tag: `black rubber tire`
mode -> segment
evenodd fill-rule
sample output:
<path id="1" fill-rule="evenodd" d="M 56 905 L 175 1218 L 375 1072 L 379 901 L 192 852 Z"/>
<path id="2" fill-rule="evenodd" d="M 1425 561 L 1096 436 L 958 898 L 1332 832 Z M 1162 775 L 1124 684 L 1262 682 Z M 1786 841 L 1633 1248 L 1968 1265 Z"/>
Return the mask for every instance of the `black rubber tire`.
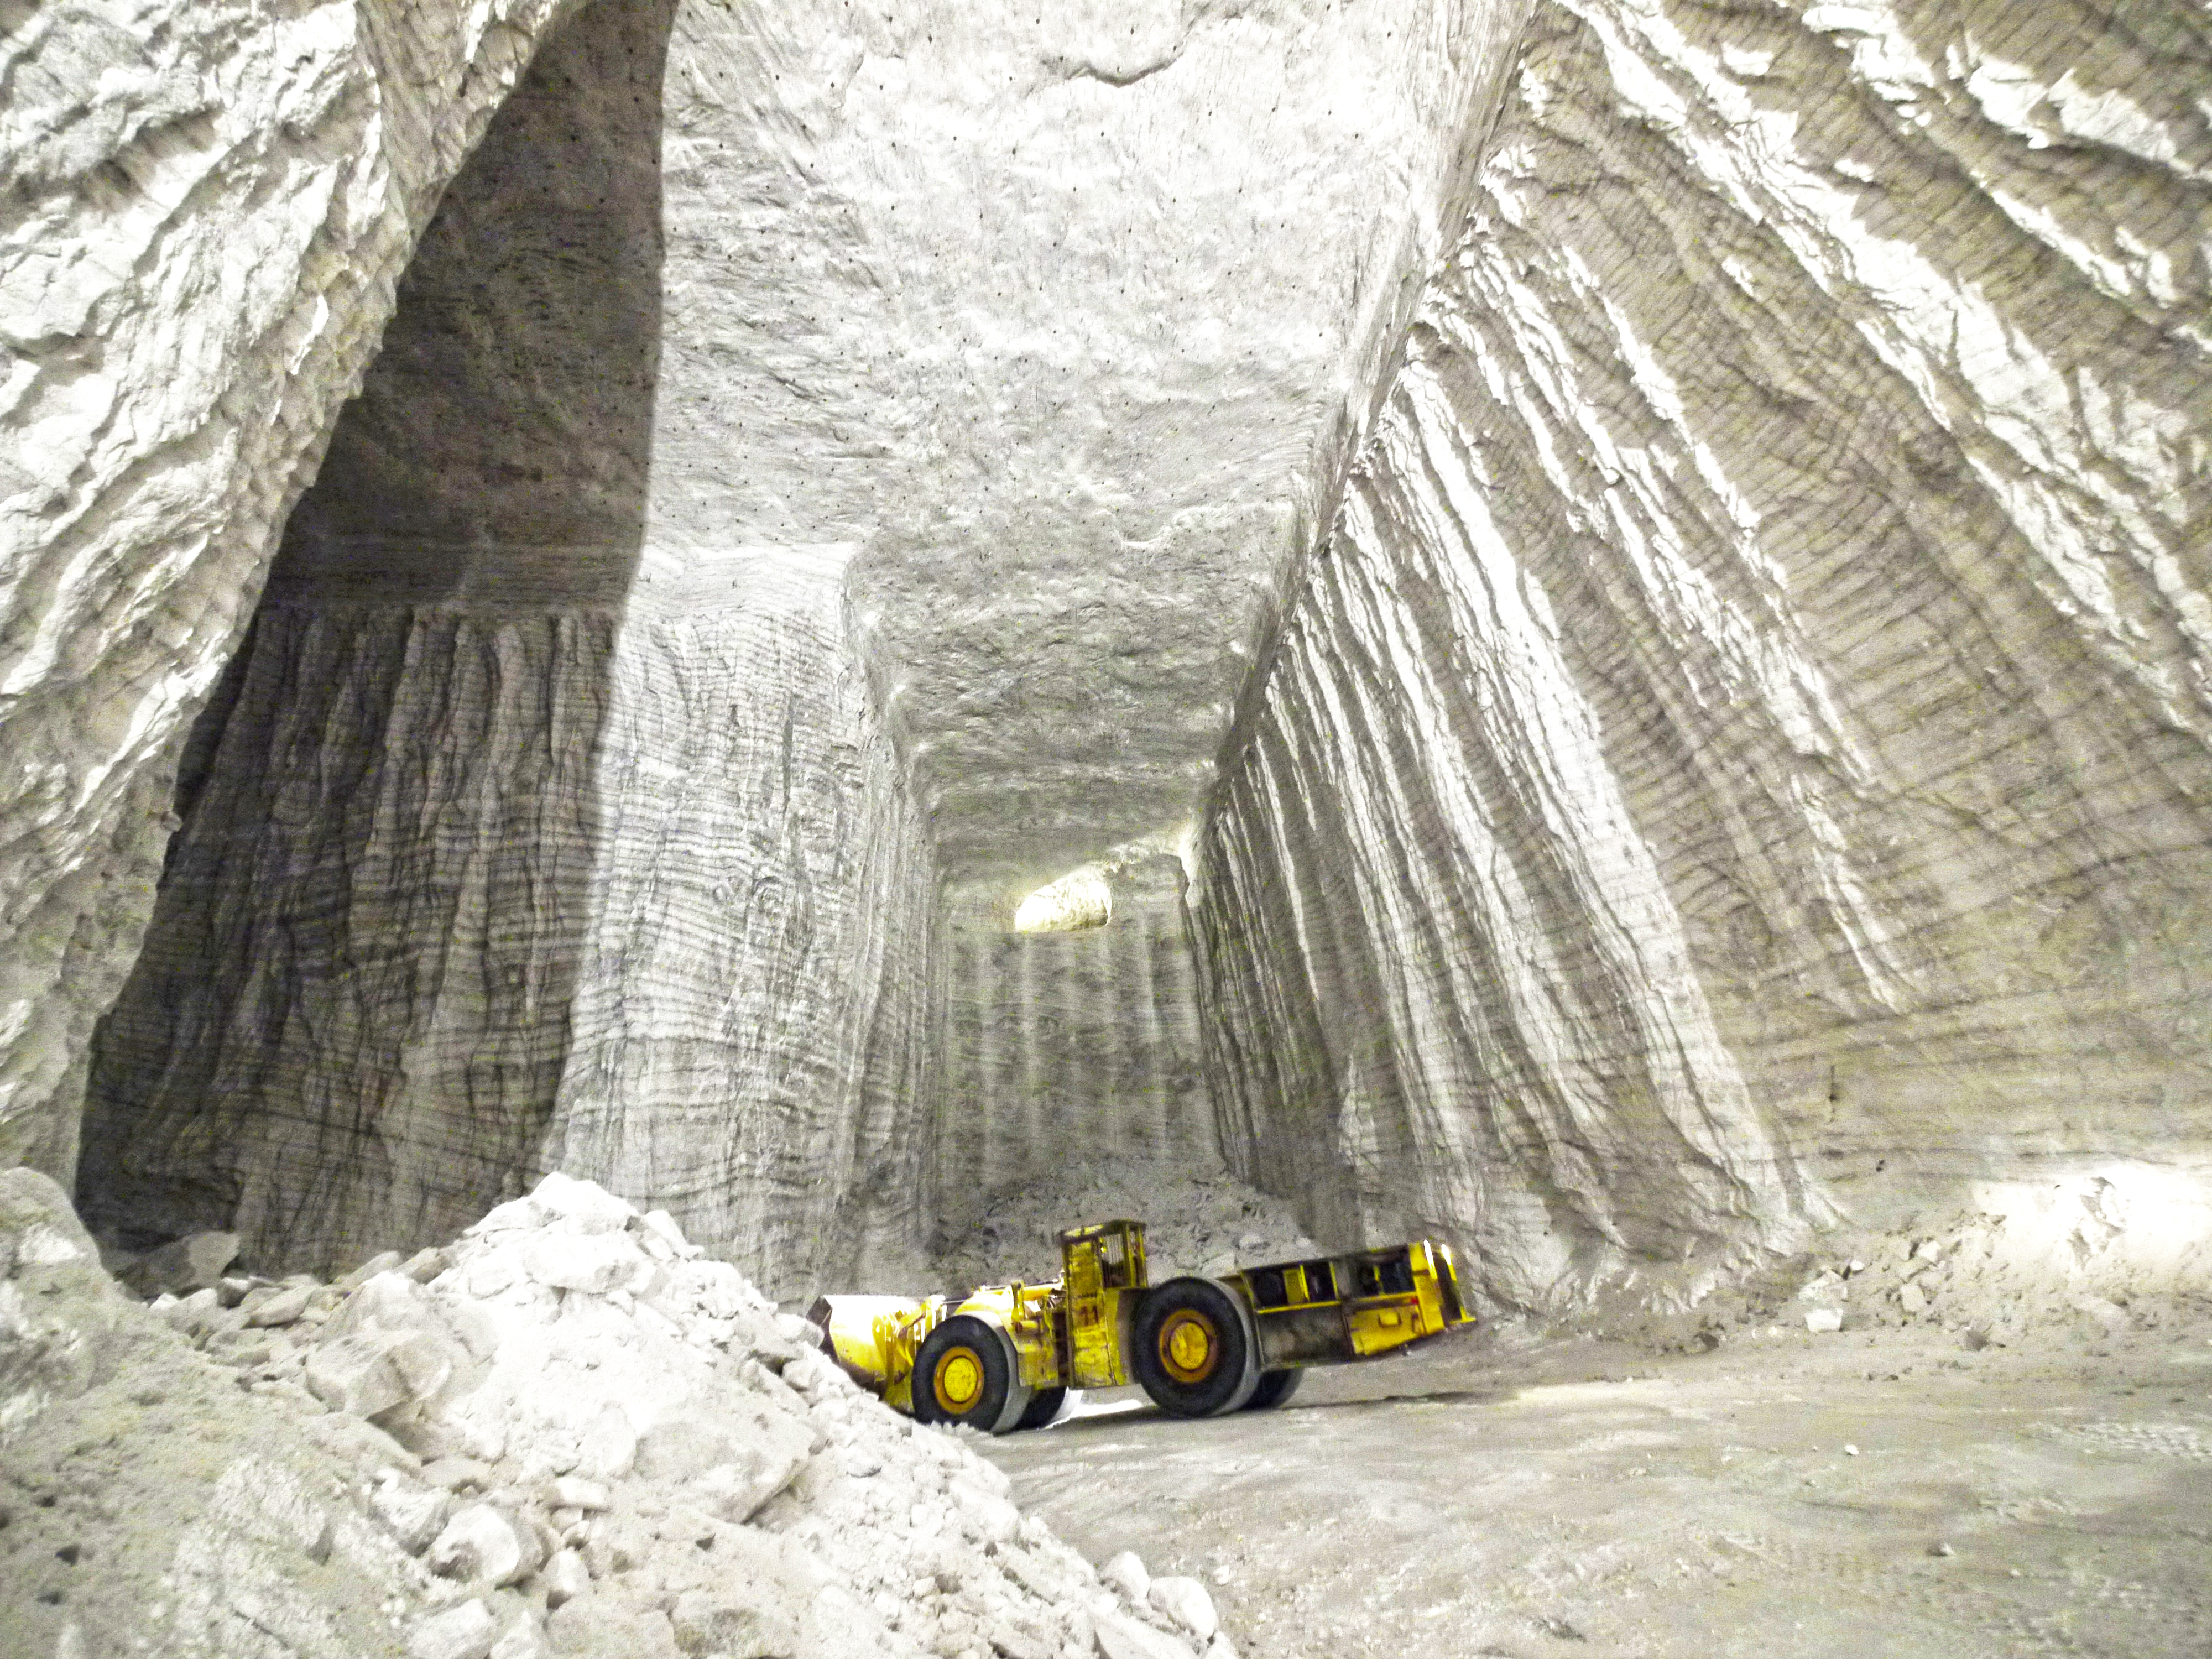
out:
<path id="1" fill-rule="evenodd" d="M 1258 1382 L 1256 1346 L 1247 1312 L 1237 1294 L 1212 1279 L 1179 1277 L 1150 1291 L 1139 1310 L 1132 1334 L 1133 1364 L 1141 1387 L 1163 1411 L 1179 1417 L 1199 1418 L 1238 1409 L 1248 1401 Z M 1175 1375 L 1164 1341 L 1180 1316 L 1204 1323 L 1212 1352 L 1202 1374 L 1192 1377 Z"/>
<path id="2" fill-rule="evenodd" d="M 1014 1426 L 1030 1403 L 1030 1390 L 1020 1385 L 1009 1345 L 996 1328 L 972 1316 L 957 1316 L 941 1323 L 926 1338 L 916 1356 L 911 1388 L 915 1419 L 927 1424 L 963 1424 L 985 1432 L 1004 1433 Z M 982 1383 L 972 1403 L 963 1410 L 951 1410 L 940 1401 L 936 1385 L 939 1368 L 949 1354 L 964 1348 L 980 1363 Z"/>
<path id="3" fill-rule="evenodd" d="M 1252 1395 L 1244 1407 L 1245 1410 L 1267 1410 L 1280 1406 L 1296 1393 L 1304 1374 L 1302 1368 L 1263 1371 Z"/>
<path id="4" fill-rule="evenodd" d="M 1035 1390 L 1028 1407 L 1024 1411 L 1016 1425 L 1017 1430 L 1026 1431 L 1043 1428 L 1056 1420 L 1064 1407 L 1067 1390 L 1062 1386 L 1048 1386 Z"/>

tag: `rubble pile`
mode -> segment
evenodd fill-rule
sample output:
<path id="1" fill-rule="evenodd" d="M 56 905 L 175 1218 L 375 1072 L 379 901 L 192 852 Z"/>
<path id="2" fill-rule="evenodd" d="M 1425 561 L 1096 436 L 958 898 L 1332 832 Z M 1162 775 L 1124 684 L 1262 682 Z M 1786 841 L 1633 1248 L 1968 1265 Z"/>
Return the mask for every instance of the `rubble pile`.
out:
<path id="1" fill-rule="evenodd" d="M 200 1512 L 165 1524 L 175 1553 L 153 1567 L 140 1536 L 141 1575 L 159 1574 L 135 1605 L 42 1602 L 31 1654 L 94 1659 L 113 1650 L 252 1656 L 375 1652 L 414 1659 L 636 1659 L 969 1656 L 975 1659 L 1234 1659 L 1200 1585 L 1121 1577 L 1117 1589 L 1009 1498 L 1007 1480 L 960 1435 L 914 1425 L 858 1390 L 820 1351 L 816 1328 L 777 1310 L 732 1266 L 706 1257 L 663 1212 L 644 1216 L 596 1185 L 556 1175 L 486 1216 L 451 1247 L 372 1260 L 334 1284 L 235 1275 L 135 1309 L 90 1262 L 91 1244 L 63 1206 L 82 1268 L 110 1318 L 137 1328 L 135 1356 L 104 1391 L 125 1400 L 167 1398 L 181 1379 L 207 1399 L 169 1430 L 210 1425 L 199 1480 L 170 1471 L 162 1501 Z M 0 1447 L 11 1514 L 40 1482 L 72 1484 L 83 1503 L 70 1523 L 77 1553 L 106 1558 L 137 1509 L 128 1432 L 107 1474 L 38 1473 L 27 1449 L 82 1436 L 52 1421 Z M 0 1309 L 0 1379 L 9 1389 L 69 1365 L 51 1340 L 39 1365 L 20 1361 L 21 1296 Z M 2 1528 L 0 1539 L 33 1562 L 55 1549 L 40 1528 Z M 18 1228 L 9 1261 L 58 1253 Z M 273 1621 L 240 1604 L 275 1594 L 291 1611 Z"/>
<path id="2" fill-rule="evenodd" d="M 1978 1204 L 1899 1232 L 1832 1239 L 1796 1295 L 1792 1314 L 1813 1330 L 1929 1326 L 1956 1334 L 1971 1346 L 2009 1346 L 2045 1335 L 2078 1344 L 2212 1314 L 2212 1231 L 2196 1189 L 2130 1170 L 2028 1186 L 1992 1186 Z"/>
<path id="3" fill-rule="evenodd" d="M 1971 1349 L 2045 1345 L 2094 1352 L 2109 1339 L 2194 1327 L 2212 1316 L 2212 1209 L 2203 1186 L 2189 1173 L 2114 1165 L 2101 1172 L 2020 1183 L 1985 1183 L 1966 1205 L 1911 1217 L 1891 1229 L 1841 1227 L 1820 1237 L 1817 1251 L 1709 1269 L 1683 1283 L 1626 1281 L 1589 1317 L 1570 1322 L 1588 1334 L 1619 1336 L 1666 1351 L 1716 1347 L 1725 1342 L 1890 1329 L 1943 1334 Z"/>
<path id="4" fill-rule="evenodd" d="M 1146 1222 L 1148 1256 L 1154 1283 L 1181 1273 L 1220 1275 L 1241 1263 L 1259 1263 L 1321 1254 L 1322 1248 L 1305 1235 L 1289 1201 L 1250 1188 L 1224 1173 L 1194 1175 L 1187 1164 L 1116 1158 L 1099 1164 L 1073 1164 L 1056 1181 L 1030 1181 L 990 1196 L 977 1223 L 937 1242 L 933 1255 L 943 1289 L 963 1291 L 987 1283 L 1048 1281 L 1061 1272 L 1056 1236 L 1071 1225 L 1122 1217 Z"/>

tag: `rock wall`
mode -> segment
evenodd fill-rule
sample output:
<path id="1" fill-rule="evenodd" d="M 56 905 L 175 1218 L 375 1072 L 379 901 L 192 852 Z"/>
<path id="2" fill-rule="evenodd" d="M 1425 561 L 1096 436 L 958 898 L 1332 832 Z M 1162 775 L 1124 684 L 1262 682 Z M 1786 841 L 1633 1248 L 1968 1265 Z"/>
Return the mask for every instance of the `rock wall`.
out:
<path id="1" fill-rule="evenodd" d="M 936 1141 L 936 1224 L 951 1231 L 977 1220 L 994 1194 L 1017 1190 L 1085 1160 L 1176 1164 L 1189 1176 L 1223 1170 L 1201 1066 L 1194 969 L 1182 910 L 1183 869 L 1173 855 L 1154 854 L 1117 866 L 1108 873 L 1113 914 L 1106 925 L 1077 931 L 1019 933 L 1008 929 L 1004 906 L 955 902 L 948 908 L 945 1097 Z"/>
<path id="2" fill-rule="evenodd" d="M 12 14 L 0 50 L 9 96 L 0 118 L 0 341 L 9 356 L 0 416 L 9 438 L 0 462 L 0 1164 L 27 1160 L 65 1176 L 72 1167 L 88 1036 L 135 957 L 166 836 L 176 742 L 238 645 L 284 516 L 304 484 L 392 310 L 395 282 L 446 185 L 565 7 L 556 0 L 502 0 L 483 6 L 337 0 L 266 17 L 255 9 L 216 3 L 164 18 L 58 8 Z"/>
<path id="3" fill-rule="evenodd" d="M 319 1263 L 439 1235 L 501 1200 L 535 1165 L 565 1058 L 599 834 L 592 769 L 615 632 L 610 619 L 550 615 L 496 621 L 400 607 L 337 612 L 264 606 L 171 857 L 143 956 L 96 1039 L 81 1172 L 83 1209 L 91 1224 L 169 1233 L 235 1227 L 261 1260 Z"/>
<path id="4" fill-rule="evenodd" d="M 1536 6 L 1461 241 L 1431 278 L 1379 413 L 1236 738 L 1202 843 L 1197 919 L 1212 1076 L 1232 1159 L 1273 1189 L 1302 1193 L 1323 1233 L 1439 1225 L 1468 1243 L 1494 1296 L 1533 1304 L 1569 1300 L 1626 1265 L 1784 1238 L 1838 1207 L 1876 1223 L 1984 1175 L 2054 1170 L 2142 1154 L 2202 1170 L 2212 1152 L 2208 1033 L 2207 471 L 2212 33 L 2196 8 L 1936 3 L 1713 8 L 1674 0 L 1547 0 Z"/>
<path id="5" fill-rule="evenodd" d="M 904 1266 L 921 1242 L 932 1115 L 939 1096 L 942 975 L 935 858 L 850 645 L 842 566 L 809 571 L 774 553 L 741 574 L 746 604 L 654 615 L 649 580 L 632 608 L 616 653 L 612 706 L 599 776 L 602 829 L 570 1044 L 545 1163 L 670 1208 L 692 1232 L 780 1294 L 796 1295 Z"/>
<path id="6" fill-rule="evenodd" d="M 143 958 L 99 1037 L 81 1193 L 94 1221 L 153 1231 L 235 1227 L 252 1261 L 320 1267 L 449 1233 L 556 1165 L 659 1206 L 781 1287 L 796 1289 L 917 1234 L 922 1138 L 915 1120 L 934 1099 L 934 866 L 851 646 L 843 550 L 669 544 L 652 534 L 664 307 L 663 93 L 672 7 L 592 9 L 550 44 L 447 198 L 408 276 L 390 337 L 293 520 L 250 642 L 185 762 L 176 838 Z"/>

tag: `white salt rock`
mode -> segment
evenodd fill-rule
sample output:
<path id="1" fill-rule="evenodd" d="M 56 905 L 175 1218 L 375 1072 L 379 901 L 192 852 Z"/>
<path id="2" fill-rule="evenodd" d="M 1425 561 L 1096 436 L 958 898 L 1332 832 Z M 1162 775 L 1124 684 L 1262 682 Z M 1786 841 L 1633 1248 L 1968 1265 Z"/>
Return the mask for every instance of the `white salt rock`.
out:
<path id="1" fill-rule="evenodd" d="M 265 1296 L 257 1291 L 242 1304 L 248 1327 L 262 1328 L 279 1328 L 296 1323 L 319 1285 L 310 1284 L 274 1289 Z"/>
<path id="2" fill-rule="evenodd" d="M 406 1377 L 392 1358 L 392 1352 L 404 1339 L 397 1333 L 374 1331 L 343 1336 L 319 1344 L 307 1358 L 304 1379 L 310 1392 L 330 1408 L 371 1419 L 407 1402 L 412 1395 Z"/>
<path id="3" fill-rule="evenodd" d="M 236 1233 L 211 1231 L 189 1235 L 140 1256 L 124 1271 L 123 1282 L 138 1295 L 148 1297 L 164 1291 L 182 1294 L 216 1285 L 238 1253 L 240 1240 Z M 70 1249 L 71 1260 L 78 1253 L 78 1247 L 57 1232 L 53 1236 Z M 33 1230 L 26 1229 L 27 1238 Z"/>
<path id="4" fill-rule="evenodd" d="M 391 1531 L 395 1540 L 410 1554 L 422 1553 L 440 1534 L 453 1504 L 447 1493 L 434 1487 L 416 1488 L 387 1472 L 369 1496 L 370 1507 Z"/>
<path id="5" fill-rule="evenodd" d="M 495 1480 L 493 1472 L 483 1462 L 465 1455 L 445 1455 L 438 1458 L 422 1468 L 422 1477 L 426 1483 L 450 1492 L 457 1492 L 465 1487 L 479 1491 L 489 1490 Z"/>
<path id="6" fill-rule="evenodd" d="M 524 1525 L 491 1504 L 473 1503 L 456 1511 L 432 1545 L 427 1560 L 433 1571 L 441 1576 L 467 1580 L 487 1580 L 495 1585 L 506 1585 L 536 1570 L 544 1555 L 535 1528 Z"/>
<path id="7" fill-rule="evenodd" d="M 577 1231 L 592 1234 L 623 1231 L 637 1213 L 632 1206 L 608 1192 L 593 1181 L 575 1179 L 556 1171 L 545 1176 L 530 1195 L 532 1202 L 550 1217 L 558 1218 Z"/>
<path id="8" fill-rule="evenodd" d="M 1145 1605 L 1152 1577 L 1140 1558 L 1133 1552 L 1123 1551 L 1111 1557 L 1099 1570 L 1098 1578 L 1133 1605 Z"/>
<path id="9" fill-rule="evenodd" d="M 670 1616 L 678 1645 L 684 1652 L 767 1655 L 794 1652 L 798 1641 L 801 1612 L 785 1587 L 770 1581 L 738 1579 L 733 1574 L 732 1581 L 713 1591 L 690 1589 L 678 1596 Z"/>
<path id="10" fill-rule="evenodd" d="M 463 1237 L 469 1238 L 483 1237 L 502 1232 L 535 1229 L 545 1224 L 547 1217 L 531 1199 L 526 1197 L 509 1200 L 495 1207 L 472 1226 L 465 1231 Z"/>
<path id="11" fill-rule="evenodd" d="M 604 1510 L 611 1507 L 611 1497 L 606 1486 L 596 1481 L 572 1475 L 562 1475 L 548 1483 L 553 1507 L 590 1511 Z"/>
<path id="12" fill-rule="evenodd" d="M 600 1410 L 586 1426 L 580 1440 L 575 1472 L 587 1478 L 606 1480 L 620 1480 L 635 1467 L 639 1443 L 637 1431 L 620 1407 L 610 1404 Z"/>
<path id="13" fill-rule="evenodd" d="M 1152 1579 L 1146 1598 L 1150 1605 L 1203 1643 L 1218 1629 L 1218 1618 L 1208 1592 L 1196 1578 L 1185 1577 L 1168 1577 Z"/>
<path id="14" fill-rule="evenodd" d="M 1899 1304 L 1907 1315 L 1917 1316 L 1925 1311 L 1929 1304 L 1929 1298 L 1918 1285 L 1909 1282 L 1901 1286 L 1898 1293 Z"/>
<path id="15" fill-rule="evenodd" d="M 728 1263 L 707 1260 L 687 1261 L 675 1274 L 676 1283 L 709 1318 L 732 1320 L 749 1310 L 749 1303 L 744 1295 L 742 1274 Z"/>
<path id="16" fill-rule="evenodd" d="M 691 1259 L 702 1255 L 701 1248 L 687 1241 L 679 1224 L 669 1212 L 663 1208 L 648 1212 L 642 1217 L 642 1224 L 663 1241 L 681 1258 Z"/>
<path id="17" fill-rule="evenodd" d="M 1818 1334 L 1838 1332 L 1843 1325 L 1843 1311 L 1835 1308 L 1819 1307 L 1808 1310 L 1804 1316 L 1806 1327 L 1808 1331 Z"/>
<path id="18" fill-rule="evenodd" d="M 693 1507 L 680 1504 L 672 1507 L 653 1525 L 653 1535 L 663 1541 L 687 1545 L 711 1544 L 716 1537 L 716 1522 L 713 1517 Z"/>
<path id="19" fill-rule="evenodd" d="M 189 1337 L 206 1328 L 210 1319 L 222 1310 L 218 1292 L 211 1287 L 200 1290 L 157 1308 L 161 1316 L 172 1328 Z"/>
<path id="20" fill-rule="evenodd" d="M 776 1331 L 787 1341 L 802 1349 L 820 1349 L 823 1344 L 826 1334 L 819 1326 L 799 1316 L 778 1313 L 775 1321 Z"/>
<path id="21" fill-rule="evenodd" d="M 1114 1608 L 1100 1607 L 1093 1611 L 1092 1617 L 1097 1650 L 1107 1659 L 1193 1659 L 1192 1650 L 1185 1643 Z"/>
<path id="22" fill-rule="evenodd" d="M 495 1297 L 514 1283 L 521 1269 L 520 1261 L 514 1251 L 494 1249 L 477 1256 L 464 1265 L 462 1284 L 469 1295 L 480 1298 Z"/>
<path id="23" fill-rule="evenodd" d="M 549 1233 L 532 1238 L 525 1249 L 525 1264 L 532 1279 L 549 1287 L 603 1295 L 627 1287 L 649 1265 L 639 1249 L 620 1233 L 600 1233 L 589 1235 Z"/>
<path id="24" fill-rule="evenodd" d="M 738 1449 L 738 1456 L 707 1469 L 685 1489 L 688 1499 L 713 1514 L 732 1522 L 744 1522 L 772 1498 L 789 1486 L 809 1454 L 811 1441 L 798 1425 L 785 1419 L 779 1422 L 762 1421 L 760 1432 Z"/>
<path id="25" fill-rule="evenodd" d="M 401 1270 L 374 1275 L 349 1294 L 325 1328 L 332 1334 L 342 1334 L 374 1326 L 392 1330 L 427 1330 L 442 1333 L 446 1327 L 436 1304 L 423 1285 Z"/>
<path id="26" fill-rule="evenodd" d="M 598 1659 L 683 1659 L 667 1614 L 649 1601 L 603 1590 L 572 1600 L 554 1612 L 548 1622 L 548 1632 L 556 1651 Z"/>
<path id="27" fill-rule="evenodd" d="M 398 1267 L 405 1259 L 398 1250 L 386 1250 L 369 1258 L 334 1282 L 333 1288 L 343 1294 L 350 1293 L 370 1279 Z"/>
<path id="28" fill-rule="evenodd" d="M 573 1548 L 563 1548 L 550 1559 L 544 1571 L 544 1578 L 549 1607 L 556 1607 L 587 1592 L 591 1585 L 589 1571 L 582 1556 Z"/>
<path id="29" fill-rule="evenodd" d="M 1006 1498 L 992 1492 L 971 1487 L 955 1495 L 969 1522 L 974 1533 L 994 1544 L 1010 1543 L 1018 1534 L 1021 1519 L 1019 1510 Z"/>
<path id="30" fill-rule="evenodd" d="M 516 1614 L 492 1646 L 487 1659 L 550 1659 L 552 1650 L 544 1632 L 533 1616 L 525 1611 Z"/>
<path id="31" fill-rule="evenodd" d="M 1240 1659 L 1237 1650 L 1224 1634 L 1217 1632 L 1204 1650 L 1203 1659 Z"/>
<path id="32" fill-rule="evenodd" d="M 498 1632 L 497 1622 L 489 1606 L 481 1599 L 473 1599 L 420 1621 L 410 1634 L 408 1643 L 409 1659 L 487 1659 Z"/>

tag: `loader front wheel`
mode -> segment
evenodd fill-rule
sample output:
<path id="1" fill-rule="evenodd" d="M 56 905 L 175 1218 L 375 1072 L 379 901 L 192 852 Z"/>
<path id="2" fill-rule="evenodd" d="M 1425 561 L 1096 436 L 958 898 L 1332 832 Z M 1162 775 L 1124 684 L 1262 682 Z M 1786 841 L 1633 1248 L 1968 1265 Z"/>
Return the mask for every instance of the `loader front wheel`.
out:
<path id="1" fill-rule="evenodd" d="M 1065 1406 L 1066 1389 L 1061 1386 L 1047 1386 L 1036 1390 L 1027 1408 L 1021 1415 L 1016 1426 L 1020 1430 L 1026 1431 L 1044 1428 L 1055 1421 Z"/>
<path id="2" fill-rule="evenodd" d="M 1249 1398 L 1258 1382 L 1255 1346 L 1248 1319 L 1235 1293 L 1212 1280 L 1179 1277 L 1150 1291 L 1139 1310 L 1133 1334 L 1133 1357 L 1139 1382 L 1158 1406 L 1170 1414 L 1194 1418 L 1237 1409 Z"/>
<path id="3" fill-rule="evenodd" d="M 965 1425 L 986 1432 L 1002 1433 L 1013 1428 L 1030 1403 L 1030 1391 L 1020 1385 L 1009 1346 L 997 1328 L 969 1315 L 944 1321 L 924 1341 L 915 1358 L 912 1390 L 915 1418 L 923 1423 Z"/>

